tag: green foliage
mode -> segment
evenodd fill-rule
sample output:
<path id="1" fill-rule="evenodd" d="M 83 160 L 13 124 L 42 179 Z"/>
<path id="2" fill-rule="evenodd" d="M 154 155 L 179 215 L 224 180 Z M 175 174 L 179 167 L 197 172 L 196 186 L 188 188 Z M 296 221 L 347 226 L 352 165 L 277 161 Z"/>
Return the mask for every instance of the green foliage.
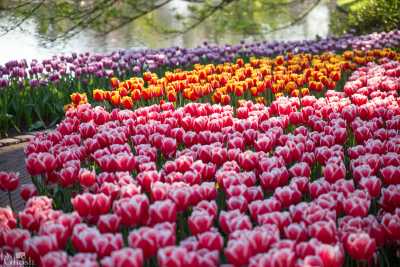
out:
<path id="1" fill-rule="evenodd" d="M 400 0 L 342 0 L 338 1 L 338 9 L 342 14 L 334 14 L 332 18 L 332 29 L 337 33 L 342 33 L 351 29 L 360 34 L 369 33 L 377 31 L 389 31 L 398 28 L 400 24 Z"/>

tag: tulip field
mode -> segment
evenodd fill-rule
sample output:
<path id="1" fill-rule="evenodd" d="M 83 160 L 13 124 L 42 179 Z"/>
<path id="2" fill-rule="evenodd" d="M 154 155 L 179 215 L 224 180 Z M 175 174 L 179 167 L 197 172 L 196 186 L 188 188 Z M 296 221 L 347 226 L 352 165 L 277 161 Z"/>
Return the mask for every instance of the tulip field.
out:
<path id="1" fill-rule="evenodd" d="M 55 129 L 35 136 L 25 147 L 25 163 L 33 184 L 22 185 L 20 196 L 27 202 L 23 210 L 15 211 L 11 198 L 9 207 L 0 208 L 0 255 L 22 252 L 37 266 L 50 267 L 100 266 L 109 267 L 229 267 L 393 267 L 400 266 L 400 95 L 400 31 L 359 37 L 353 36 L 304 42 L 244 45 L 220 48 L 208 45 L 191 50 L 167 49 L 140 54 L 118 53 L 108 56 L 84 55 L 53 59 L 43 65 L 43 71 L 32 71 L 41 67 L 40 63 L 28 67 L 17 62 L 12 67 L 0 68 L 0 73 L 17 68 L 26 74 L 4 80 L 0 100 L 11 105 L 0 112 L 11 127 L 32 124 L 38 119 L 45 125 L 54 120 Z M 0 172 L 0 190 L 9 194 L 19 186 L 18 172 Z M 19 105 L 32 104 L 46 98 L 42 106 L 33 105 L 29 115 L 27 110 L 18 111 Z"/>
<path id="2" fill-rule="evenodd" d="M 240 57 L 247 60 L 251 57 L 273 57 L 290 52 L 295 54 L 302 53 L 320 54 L 324 52 L 341 53 L 346 50 L 362 50 L 390 48 L 400 47 L 400 29 L 389 32 L 376 33 L 362 36 L 354 36 L 349 34 L 339 37 L 331 37 L 315 40 L 280 42 L 241 43 L 236 45 L 227 45 L 221 46 L 205 43 L 201 46 L 189 49 L 176 47 L 155 50 L 151 49 L 137 50 L 121 50 L 103 54 L 77 53 L 56 56 L 43 60 L 13 60 L 0 66 L 0 137 L 10 133 L 36 130 L 48 127 L 54 127 L 62 118 L 64 114 L 63 106 L 67 103 L 71 94 L 75 92 L 86 93 L 90 99 L 93 88 L 104 88 L 109 86 L 109 78 L 114 77 L 124 80 L 134 76 L 142 75 L 145 71 L 150 71 L 161 76 L 166 72 L 177 68 L 186 69 L 191 69 L 194 64 L 200 64 L 232 62 Z"/>

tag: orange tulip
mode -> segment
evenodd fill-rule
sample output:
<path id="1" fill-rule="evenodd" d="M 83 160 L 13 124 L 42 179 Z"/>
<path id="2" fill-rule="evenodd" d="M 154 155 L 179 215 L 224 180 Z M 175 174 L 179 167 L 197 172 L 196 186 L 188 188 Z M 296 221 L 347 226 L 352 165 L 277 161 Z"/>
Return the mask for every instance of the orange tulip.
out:
<path id="1" fill-rule="evenodd" d="M 133 105 L 133 101 L 131 97 L 127 96 L 125 96 L 121 98 L 121 102 L 122 106 L 126 109 L 132 109 Z"/>
<path id="2" fill-rule="evenodd" d="M 244 64 L 244 60 L 242 58 L 238 58 L 236 61 L 236 64 L 240 67 L 242 67 Z"/>
<path id="3" fill-rule="evenodd" d="M 301 95 L 303 96 L 311 94 L 310 93 L 308 88 L 302 88 L 301 91 Z"/>
<path id="4" fill-rule="evenodd" d="M 290 96 L 294 97 L 298 97 L 300 92 L 299 91 L 298 89 L 295 89 L 290 92 Z"/>
<path id="5" fill-rule="evenodd" d="M 221 104 L 226 105 L 228 105 L 230 103 L 231 99 L 229 95 L 222 95 L 221 98 Z"/>
<path id="6" fill-rule="evenodd" d="M 145 72 L 143 75 L 143 77 L 144 81 L 149 82 L 152 78 L 152 73 L 150 72 Z"/>
<path id="7" fill-rule="evenodd" d="M 282 65 L 284 62 L 284 57 L 282 56 L 277 56 L 275 59 L 275 64 L 278 65 Z"/>
<path id="8" fill-rule="evenodd" d="M 87 97 L 85 93 L 79 94 L 81 93 L 72 93 L 70 97 L 73 104 L 77 105 L 81 103 L 82 102 L 87 103 Z"/>
<path id="9" fill-rule="evenodd" d="M 111 95 L 111 103 L 116 106 L 118 106 L 120 103 L 121 98 L 118 91 L 113 91 Z"/>
<path id="10" fill-rule="evenodd" d="M 113 89 L 117 88 L 119 85 L 119 80 L 115 77 L 114 77 L 110 79 L 110 82 Z"/>
<path id="11" fill-rule="evenodd" d="M 119 90 L 118 88 L 120 96 L 123 97 L 128 95 L 128 90 L 124 87 L 119 87 Z"/>
<path id="12" fill-rule="evenodd" d="M 96 101 L 103 101 L 104 99 L 104 94 L 103 90 L 99 89 L 94 89 L 93 92 L 93 99 Z"/>
<path id="13" fill-rule="evenodd" d="M 134 89 L 133 91 L 132 89 L 131 96 L 132 97 L 134 101 L 139 101 L 141 97 L 141 93 L 139 89 Z"/>
<path id="14" fill-rule="evenodd" d="M 168 91 L 167 93 L 167 97 L 169 102 L 175 102 L 177 98 L 176 97 L 176 92 L 174 91 Z"/>
<path id="15" fill-rule="evenodd" d="M 252 87 L 251 86 L 250 91 L 252 95 L 253 96 L 257 96 L 258 92 L 257 87 Z"/>

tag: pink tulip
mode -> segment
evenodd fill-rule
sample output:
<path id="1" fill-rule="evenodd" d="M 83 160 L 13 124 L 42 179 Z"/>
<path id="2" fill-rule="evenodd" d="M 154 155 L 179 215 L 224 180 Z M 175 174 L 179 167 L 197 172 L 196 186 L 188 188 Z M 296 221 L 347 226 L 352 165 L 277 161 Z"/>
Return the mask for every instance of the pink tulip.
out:
<path id="1" fill-rule="evenodd" d="M 0 172 L 0 189 L 4 191 L 13 191 L 18 187 L 19 183 L 19 173 L 11 172 L 8 173 L 4 172 Z"/>
<path id="2" fill-rule="evenodd" d="M 132 266 L 133 267 L 142 267 L 144 263 L 143 253 L 142 253 L 141 249 L 123 248 L 122 249 L 113 251 L 110 256 L 105 258 L 101 261 L 101 265 L 107 267 L 115 266 L 116 267 Z"/>
<path id="3" fill-rule="evenodd" d="M 347 251 L 350 255 L 353 258 L 357 260 L 367 260 L 371 258 L 375 252 L 376 248 L 376 244 L 374 239 L 371 238 L 368 234 L 364 233 L 353 233 L 348 236 L 346 241 L 345 242 L 345 246 Z"/>
<path id="4" fill-rule="evenodd" d="M 133 196 L 129 198 L 123 198 L 114 202 L 113 206 L 113 210 L 115 214 L 119 216 L 123 225 L 130 226 L 134 226 L 146 223 L 148 218 L 149 210 L 149 201 L 146 195 L 139 194 Z"/>

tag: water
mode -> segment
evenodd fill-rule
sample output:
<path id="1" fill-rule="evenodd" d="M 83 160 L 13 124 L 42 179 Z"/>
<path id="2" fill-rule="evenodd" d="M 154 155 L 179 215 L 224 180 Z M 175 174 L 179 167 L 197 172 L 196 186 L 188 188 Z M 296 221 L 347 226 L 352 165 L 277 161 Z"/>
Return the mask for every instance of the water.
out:
<path id="1" fill-rule="evenodd" d="M 194 47 L 206 41 L 214 43 L 236 43 L 244 39 L 249 41 L 268 40 L 293 40 L 312 39 L 317 36 L 324 37 L 330 34 L 331 5 L 332 1 L 321 1 L 304 19 L 292 26 L 270 33 L 270 29 L 274 27 L 281 27 L 290 23 L 291 19 L 299 14 L 299 12 L 308 7 L 310 2 L 306 1 L 302 4 L 280 8 L 278 13 L 275 9 L 268 8 L 256 1 L 241 1 L 247 10 L 251 8 L 251 13 L 243 13 L 242 7 L 231 7 L 227 16 L 215 16 L 211 17 L 194 29 L 184 34 L 166 34 L 158 32 L 154 29 L 165 27 L 179 29 L 183 27 L 181 22 L 171 14 L 177 11 L 181 17 L 188 17 L 191 12 L 186 1 L 174 0 L 167 5 L 152 13 L 144 19 L 132 23 L 105 36 L 100 36 L 94 31 L 87 29 L 81 32 L 70 40 L 53 43 L 47 43 L 43 41 L 44 34 L 39 32 L 39 18 L 31 18 L 18 29 L 0 37 L 0 64 L 15 59 L 41 59 L 48 58 L 55 54 L 75 52 L 105 52 L 125 48 L 157 48 L 173 46 Z M 9 19 L 6 15 L 0 18 L 0 25 L 7 25 Z M 257 26 L 257 32 L 253 31 L 252 23 Z M 147 25 L 150 20 L 154 27 Z M 244 22 L 251 25 L 242 25 Z"/>

